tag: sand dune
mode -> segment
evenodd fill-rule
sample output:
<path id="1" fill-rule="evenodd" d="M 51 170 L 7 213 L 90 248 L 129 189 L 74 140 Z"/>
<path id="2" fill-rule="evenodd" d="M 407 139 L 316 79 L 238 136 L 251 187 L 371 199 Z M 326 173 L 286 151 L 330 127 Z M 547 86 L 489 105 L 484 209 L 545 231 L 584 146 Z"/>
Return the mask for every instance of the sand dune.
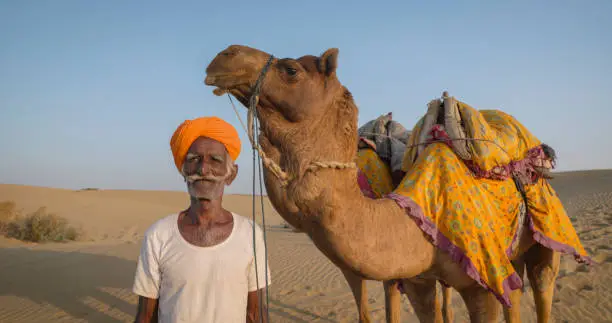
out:
<path id="1" fill-rule="evenodd" d="M 136 297 L 130 291 L 140 243 L 144 230 L 157 219 L 187 207 L 187 194 L 179 192 L 137 191 L 124 190 L 78 191 L 4 184 L 0 186 L 0 201 L 12 200 L 25 211 L 33 211 L 42 205 L 85 230 L 86 238 L 82 241 L 67 243 L 37 244 L 25 243 L 4 238 L 0 239 L 0 322 L 130 322 L 135 312 Z M 599 265 L 591 268 L 577 264 L 568 256 L 563 257 L 553 307 L 554 322 L 612 322 L 612 171 L 600 171 L 558 173 L 552 183 L 561 197 L 586 248 Z M 306 235 L 282 228 L 283 221 L 266 199 L 265 208 L 270 264 L 274 282 L 270 289 L 271 322 L 356 322 L 356 308 L 350 291 L 340 271 L 315 248 Z M 384 300 L 381 283 L 369 281 L 370 305 L 375 322 L 384 322 Z M 233 195 L 225 198 L 224 204 L 227 208 L 245 216 L 251 217 L 252 200 L 250 196 Z M 524 322 L 535 322 L 533 299 L 529 288 L 521 303 Z M 456 322 L 465 322 L 467 318 L 464 305 L 455 292 L 452 303 L 456 313 Z M 408 302 L 404 298 L 402 322 L 418 322 Z M 256 218 L 261 222 L 259 211 Z"/>
<path id="2" fill-rule="evenodd" d="M 26 212 L 34 211 L 41 206 L 45 206 L 50 211 L 68 219 L 72 223 L 81 227 L 85 231 L 87 240 L 93 241 L 106 240 L 113 240 L 130 241 L 141 236 L 145 229 L 157 219 L 169 214 L 182 210 L 188 206 L 188 195 L 182 192 L 174 191 L 97 190 L 70 190 L 5 184 L 0 186 L 0 201 L 13 201 Z M 224 206 L 240 214 L 251 217 L 252 203 L 252 197 L 245 195 L 230 195 L 224 197 Z M 265 225 L 280 225 L 283 219 L 276 213 L 267 199 L 264 200 L 264 210 L 267 216 Z M 256 201 L 256 219 L 261 222 L 261 206 L 259 196 Z"/>

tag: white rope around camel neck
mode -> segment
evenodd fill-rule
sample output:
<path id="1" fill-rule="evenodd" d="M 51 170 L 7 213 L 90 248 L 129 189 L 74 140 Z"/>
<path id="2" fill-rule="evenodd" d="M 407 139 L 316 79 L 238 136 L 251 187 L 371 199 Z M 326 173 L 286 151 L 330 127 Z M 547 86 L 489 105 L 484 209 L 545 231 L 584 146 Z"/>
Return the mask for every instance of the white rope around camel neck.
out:
<path id="1" fill-rule="evenodd" d="M 279 165 L 267 156 L 256 140 L 254 134 L 255 130 L 254 123 L 254 108 L 247 107 L 247 124 L 246 128 L 240 115 L 231 98 L 230 94 L 227 95 L 237 116 L 244 130 L 247 134 L 253 148 L 257 151 L 261 158 L 265 167 L 279 180 L 281 187 L 287 186 L 290 181 L 294 179 L 294 176 L 291 176 L 284 171 L 282 169 Z M 315 171 L 319 169 L 342 169 L 357 168 L 356 163 L 353 162 L 347 163 L 331 161 L 325 162 L 316 161 L 310 163 L 306 170 L 307 171 Z M 259 97 L 255 95 L 253 107 L 256 107 L 259 99 Z"/>

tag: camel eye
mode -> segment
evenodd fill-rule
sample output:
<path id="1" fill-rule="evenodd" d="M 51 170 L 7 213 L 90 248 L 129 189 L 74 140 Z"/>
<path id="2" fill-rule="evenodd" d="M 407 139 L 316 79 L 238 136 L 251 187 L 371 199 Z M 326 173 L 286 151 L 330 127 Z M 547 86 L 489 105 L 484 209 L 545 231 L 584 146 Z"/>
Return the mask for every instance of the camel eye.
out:
<path id="1" fill-rule="evenodd" d="M 296 75 L 297 73 L 297 69 L 291 67 L 287 67 L 286 70 L 287 74 L 288 74 L 292 76 Z"/>

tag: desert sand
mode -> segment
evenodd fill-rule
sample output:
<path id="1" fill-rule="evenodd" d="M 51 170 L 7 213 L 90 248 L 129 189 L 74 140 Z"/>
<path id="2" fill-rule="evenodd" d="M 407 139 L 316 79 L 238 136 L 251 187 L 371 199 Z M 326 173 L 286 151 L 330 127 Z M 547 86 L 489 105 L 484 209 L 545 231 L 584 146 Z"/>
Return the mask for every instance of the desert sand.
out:
<path id="1" fill-rule="evenodd" d="M 130 292 L 142 235 L 148 226 L 161 217 L 184 209 L 187 205 L 187 194 L 180 192 L 109 190 L 76 191 L 60 189 L 3 184 L 0 188 L 0 201 L 13 201 L 27 213 L 45 205 L 49 211 L 66 218 L 85 232 L 85 238 L 78 242 L 33 244 L 0 237 L 0 322 L 132 322 L 135 313 L 137 297 Z M 563 256 L 553 307 L 554 322 L 612 322 L 612 170 L 558 173 L 552 183 L 559 194 L 586 249 L 599 265 L 592 267 L 577 264 L 570 256 Z M 351 292 L 339 270 L 317 250 L 306 235 L 283 227 L 284 221 L 265 200 L 265 211 L 270 267 L 273 282 L 270 288 L 270 314 L 272 322 L 357 322 L 357 311 Z M 371 312 L 375 322 L 384 322 L 384 300 L 381 282 L 368 282 Z M 227 208 L 244 216 L 251 217 L 252 197 L 248 195 L 225 196 L 224 204 Z M 521 305 L 524 322 L 536 322 L 531 291 L 528 286 Z M 453 291 L 453 305 L 456 322 L 467 322 L 467 315 L 464 305 L 458 294 Z M 404 296 L 402 322 L 418 322 L 408 302 Z M 261 224 L 260 208 L 258 203 L 257 221 Z"/>

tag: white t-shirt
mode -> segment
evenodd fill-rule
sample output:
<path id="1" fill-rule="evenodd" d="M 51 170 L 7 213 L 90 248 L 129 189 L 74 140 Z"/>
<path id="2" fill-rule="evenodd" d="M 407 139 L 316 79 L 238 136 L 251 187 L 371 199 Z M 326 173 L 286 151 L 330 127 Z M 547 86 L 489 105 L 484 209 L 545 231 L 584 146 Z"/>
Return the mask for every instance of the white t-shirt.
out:
<path id="1" fill-rule="evenodd" d="M 169 322 L 244 323 L 246 318 L 247 293 L 266 286 L 265 269 L 266 265 L 264 240 L 261 228 L 255 223 L 256 233 L 257 276 L 256 271 L 253 243 L 253 220 L 233 213 L 234 225 L 233 230 L 227 239 L 220 244 L 210 247 L 199 247 L 191 244 L 182 237 L 178 227 L 178 214 L 169 215 L 155 222 L 145 233 L 138 261 L 133 288 L 133 292 L 142 296 L 159 300 L 159 320 L 163 323 Z M 270 283 L 270 269 L 268 265 L 268 286 Z"/>

